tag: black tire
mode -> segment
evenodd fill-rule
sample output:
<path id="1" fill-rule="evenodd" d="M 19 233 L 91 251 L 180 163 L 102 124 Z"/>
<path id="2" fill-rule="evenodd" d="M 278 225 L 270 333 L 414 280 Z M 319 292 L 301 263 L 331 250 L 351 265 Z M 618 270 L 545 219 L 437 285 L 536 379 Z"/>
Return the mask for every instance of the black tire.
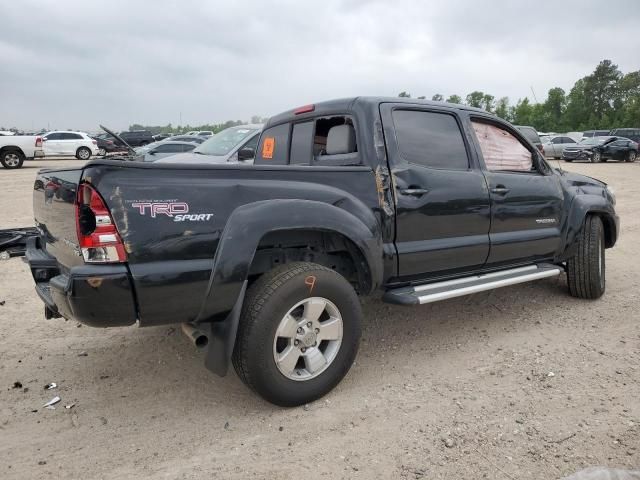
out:
<path id="1" fill-rule="evenodd" d="M 245 384 L 269 402 L 286 407 L 296 406 L 311 402 L 325 395 L 339 383 L 349 370 L 357 354 L 361 332 L 361 309 L 359 300 L 353 288 L 346 279 L 334 271 L 317 264 L 302 262 L 294 262 L 279 267 L 263 275 L 251 286 L 245 297 L 232 360 L 237 374 Z M 333 303 L 343 319 L 341 344 L 331 363 L 316 376 L 307 380 L 292 380 L 281 373 L 274 357 L 276 346 L 276 333 L 281 321 L 290 309 L 300 302 L 312 297 L 321 297 Z M 313 278 L 313 286 L 310 285 L 309 278 Z"/>
<path id="2" fill-rule="evenodd" d="M 597 299 L 604 294 L 606 285 L 605 276 L 606 271 L 605 264 L 604 230 L 602 221 L 598 216 L 588 215 L 585 220 L 582 230 L 579 234 L 576 253 L 567 262 L 567 276 L 570 295 L 578 298 L 589 299 Z"/>
<path id="3" fill-rule="evenodd" d="M 3 150 L 0 154 L 0 162 L 4 168 L 11 169 L 17 169 L 22 167 L 25 160 L 25 155 L 18 149 L 12 148 L 8 148 Z"/>
<path id="4" fill-rule="evenodd" d="M 75 155 L 77 159 L 82 160 L 89 160 L 91 156 L 91 151 L 89 148 L 85 147 L 82 147 L 78 148 Z"/>
<path id="5" fill-rule="evenodd" d="M 569 159 L 567 158 L 563 160 L 566 161 L 564 162 L 570 163 L 574 160 L 573 159 Z"/>
<path id="6" fill-rule="evenodd" d="M 592 155 L 591 159 L 591 163 L 600 163 L 602 160 L 602 155 L 600 151 L 596 150 L 595 150 Z"/>
<path id="7" fill-rule="evenodd" d="M 626 162 L 628 162 L 632 163 L 636 161 L 637 157 L 637 152 L 630 150 L 627 156 Z"/>

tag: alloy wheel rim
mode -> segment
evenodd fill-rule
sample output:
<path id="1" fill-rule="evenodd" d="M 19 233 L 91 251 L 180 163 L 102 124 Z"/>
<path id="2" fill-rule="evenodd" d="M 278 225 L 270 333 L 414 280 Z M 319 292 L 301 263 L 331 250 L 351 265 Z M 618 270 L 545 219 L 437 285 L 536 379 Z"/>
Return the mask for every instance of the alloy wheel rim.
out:
<path id="1" fill-rule="evenodd" d="M 79 155 L 81 159 L 87 159 L 89 155 L 86 149 L 82 149 L 81 151 L 80 149 Z"/>
<path id="2" fill-rule="evenodd" d="M 334 303 L 323 297 L 309 297 L 297 303 L 284 315 L 277 328 L 273 344 L 273 356 L 275 364 L 282 375 L 291 380 L 298 381 L 306 381 L 316 377 L 322 373 L 333 363 L 341 347 L 343 332 L 343 320 L 340 312 Z"/>
<path id="3" fill-rule="evenodd" d="M 12 153 L 8 153 L 5 157 L 5 162 L 7 166 L 11 167 L 15 167 L 19 165 L 20 160 L 17 154 Z"/>

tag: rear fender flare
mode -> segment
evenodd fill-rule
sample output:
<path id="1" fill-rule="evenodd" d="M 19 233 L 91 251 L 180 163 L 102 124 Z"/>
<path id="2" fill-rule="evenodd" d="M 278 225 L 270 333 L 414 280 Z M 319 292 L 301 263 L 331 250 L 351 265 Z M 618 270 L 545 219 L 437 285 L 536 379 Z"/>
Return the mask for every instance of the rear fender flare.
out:
<path id="1" fill-rule="evenodd" d="M 367 211 L 365 222 L 355 215 L 333 205 L 316 201 L 281 199 L 262 201 L 244 205 L 236 209 L 229 218 L 222 234 L 214 259 L 214 265 L 205 297 L 196 322 L 202 324 L 208 330 L 210 338 L 206 367 L 221 376 L 226 374 L 233 348 L 249 272 L 259 242 L 265 234 L 279 230 L 307 230 L 312 229 L 335 232 L 343 235 L 354 243 L 362 255 L 370 273 L 372 291 L 381 284 L 383 272 L 383 244 L 379 225 L 371 210 Z M 214 315 L 229 312 L 222 322 L 210 322 Z"/>

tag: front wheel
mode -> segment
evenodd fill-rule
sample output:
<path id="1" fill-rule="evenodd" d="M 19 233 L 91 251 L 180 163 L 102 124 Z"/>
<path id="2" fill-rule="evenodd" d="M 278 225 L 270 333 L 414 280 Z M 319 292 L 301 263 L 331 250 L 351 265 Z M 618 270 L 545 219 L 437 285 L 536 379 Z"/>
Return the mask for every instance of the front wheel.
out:
<path id="1" fill-rule="evenodd" d="M 601 152 L 596 150 L 593 154 L 591 160 L 592 163 L 600 163 L 602 159 Z"/>
<path id="2" fill-rule="evenodd" d="M 352 286 L 344 277 L 332 270 L 316 264 L 304 262 L 294 262 L 275 269 L 265 274 L 252 285 L 245 298 L 233 355 L 234 368 L 243 382 L 268 401 L 280 406 L 296 406 L 313 401 L 323 396 L 336 386 L 347 373 L 356 357 L 361 333 L 361 310 L 358 298 Z"/>
<path id="3" fill-rule="evenodd" d="M 637 152 L 633 151 L 630 151 L 628 154 L 626 161 L 632 163 L 636 161 L 637 156 Z"/>
<path id="4" fill-rule="evenodd" d="M 85 147 L 81 147 L 77 150 L 76 154 L 76 158 L 80 159 L 81 160 L 88 160 L 91 156 L 91 151 L 89 148 Z"/>
<path id="5" fill-rule="evenodd" d="M 6 150 L 0 154 L 0 162 L 2 166 L 8 169 L 14 169 L 21 168 L 24 162 L 25 158 L 21 151 L 9 149 L 10 150 Z"/>
<path id="6" fill-rule="evenodd" d="M 585 220 L 582 231 L 578 235 L 576 254 L 567 261 L 567 277 L 570 294 L 575 297 L 586 299 L 597 299 L 605 293 L 605 259 L 604 230 L 602 221 L 598 216 L 588 215 Z"/>
<path id="7" fill-rule="evenodd" d="M 105 148 L 99 148 L 98 151 L 98 155 L 101 156 L 105 156 L 106 154 L 107 153 Z"/>

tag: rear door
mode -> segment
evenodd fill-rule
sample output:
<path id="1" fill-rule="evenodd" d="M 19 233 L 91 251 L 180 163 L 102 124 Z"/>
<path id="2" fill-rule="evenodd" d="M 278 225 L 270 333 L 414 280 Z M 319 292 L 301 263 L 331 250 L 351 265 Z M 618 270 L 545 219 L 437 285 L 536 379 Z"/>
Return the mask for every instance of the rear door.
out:
<path id="1" fill-rule="evenodd" d="M 66 133 L 61 133 L 62 140 L 60 141 L 61 149 L 61 153 L 65 155 L 75 155 L 77 148 L 82 137 L 77 134 L 65 132 Z"/>
<path id="2" fill-rule="evenodd" d="M 536 148 L 524 140 L 515 129 L 492 118 L 474 117 L 471 122 L 477 148 L 484 166 L 491 199 L 491 220 L 490 239 L 491 247 L 486 266 L 497 266 L 530 262 L 552 258 L 560 245 L 560 229 L 564 195 L 557 177 L 543 160 Z"/>
<path id="3" fill-rule="evenodd" d="M 490 207 L 486 182 L 473 157 L 469 142 L 463 131 L 458 111 L 450 109 L 439 109 L 418 105 L 396 104 L 381 104 L 386 144 L 395 187 L 396 207 L 396 226 L 395 243 L 399 260 L 399 276 L 404 277 L 427 277 L 479 269 L 483 266 L 489 252 Z"/>

